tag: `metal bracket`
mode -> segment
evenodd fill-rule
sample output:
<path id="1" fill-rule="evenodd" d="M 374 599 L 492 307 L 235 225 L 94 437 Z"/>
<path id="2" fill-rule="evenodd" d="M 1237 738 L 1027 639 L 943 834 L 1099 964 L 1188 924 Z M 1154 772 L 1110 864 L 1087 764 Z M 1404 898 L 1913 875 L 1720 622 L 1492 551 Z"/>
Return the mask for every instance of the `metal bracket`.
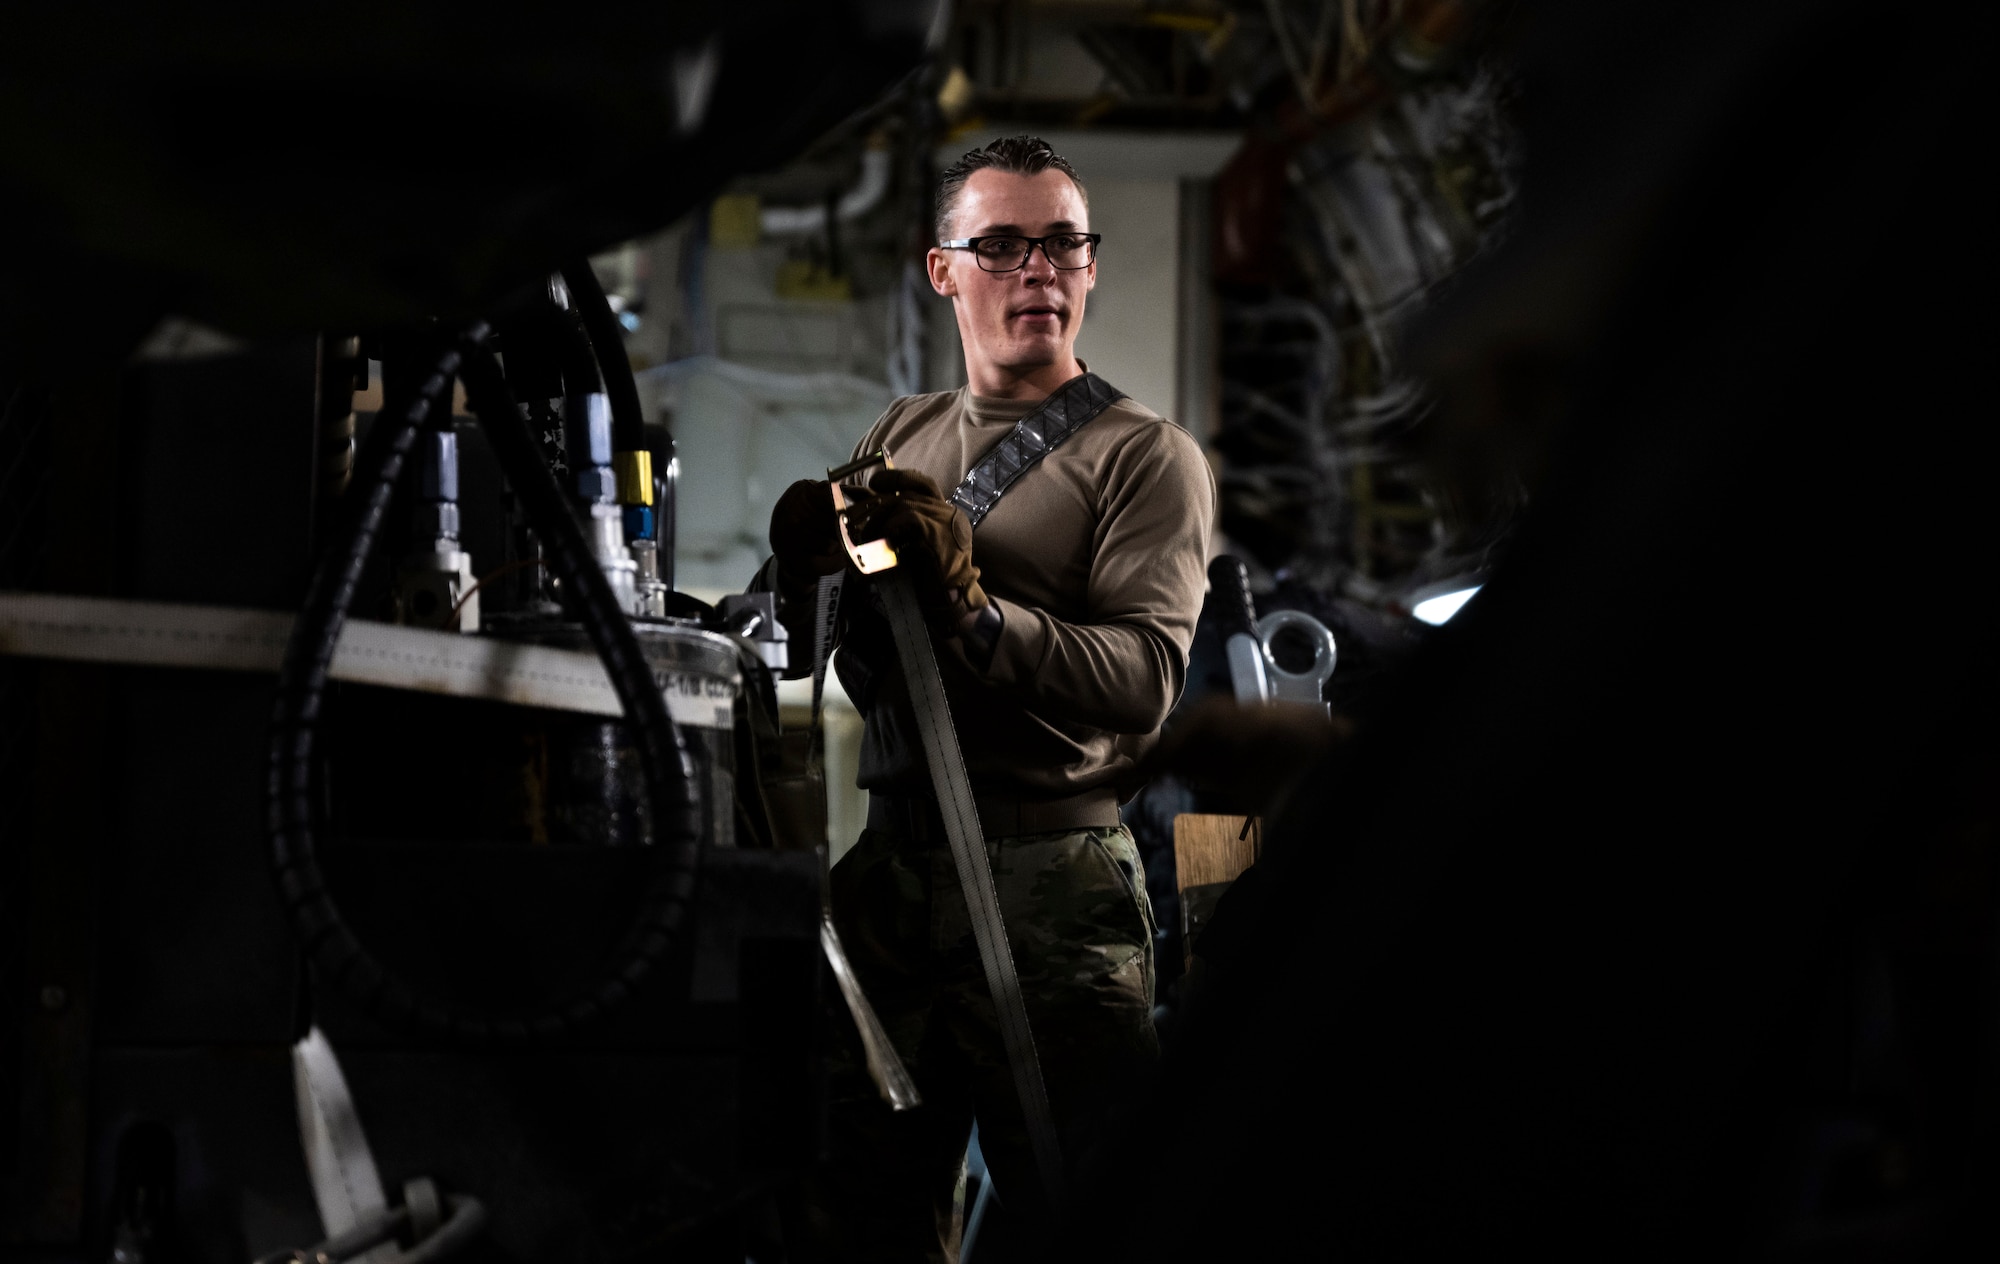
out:
<path id="1" fill-rule="evenodd" d="M 899 562 L 896 553 L 886 541 L 876 540 L 857 544 L 850 535 L 846 518 L 847 510 L 855 504 L 850 492 L 862 490 L 860 484 L 848 485 L 845 481 L 878 467 L 888 469 L 895 468 L 888 449 L 883 448 L 865 457 L 827 470 L 839 532 L 844 548 L 853 565 L 863 574 L 874 574 L 895 568 Z"/>

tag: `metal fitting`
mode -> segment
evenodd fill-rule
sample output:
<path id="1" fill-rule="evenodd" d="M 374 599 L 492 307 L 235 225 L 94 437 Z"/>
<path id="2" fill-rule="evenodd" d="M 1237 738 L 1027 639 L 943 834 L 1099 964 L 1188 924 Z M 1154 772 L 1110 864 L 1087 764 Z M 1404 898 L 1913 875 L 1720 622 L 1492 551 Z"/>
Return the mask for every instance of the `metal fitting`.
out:
<path id="1" fill-rule="evenodd" d="M 666 613 L 666 597 L 668 590 L 659 573 L 659 546 L 654 540 L 641 538 L 630 541 L 626 547 L 635 564 L 635 614 L 644 617 L 663 618 Z"/>
<path id="2" fill-rule="evenodd" d="M 610 582 L 621 609 L 635 610 L 637 593 L 637 566 L 626 545 L 620 508 L 615 503 L 591 504 L 591 546 L 594 557 Z"/>
<path id="3" fill-rule="evenodd" d="M 615 453 L 614 466 L 618 479 L 617 498 L 621 503 L 632 506 L 651 506 L 654 497 L 652 459 L 650 450 Z"/>
<path id="4" fill-rule="evenodd" d="M 1321 621 L 1301 611 L 1280 610 L 1266 614 L 1255 622 L 1255 633 L 1263 648 L 1266 678 L 1270 681 L 1275 701 L 1304 704 L 1327 711 L 1323 693 L 1337 663 L 1337 645 L 1334 637 Z"/>
<path id="5" fill-rule="evenodd" d="M 421 453 L 419 463 L 419 493 L 424 499 L 432 501 L 456 501 L 459 496 L 459 479 L 458 456 L 455 430 L 426 430 L 421 437 Z"/>
<path id="6" fill-rule="evenodd" d="M 627 548 L 635 564 L 637 577 L 641 580 L 658 580 L 658 546 L 654 541 L 641 539 L 629 542 Z"/>
<path id="7" fill-rule="evenodd" d="M 601 392 L 586 395 L 566 397 L 564 406 L 565 426 L 568 433 L 567 446 L 569 458 L 573 466 L 591 465 L 609 467 L 613 460 L 611 414 L 608 396 Z"/>
<path id="8" fill-rule="evenodd" d="M 419 502 L 414 511 L 414 530 L 417 538 L 456 542 L 460 535 L 460 508 L 453 500 Z"/>
<path id="9" fill-rule="evenodd" d="M 613 472 L 605 467 L 597 466 L 580 468 L 576 474 L 576 484 L 579 495 L 586 501 L 597 504 L 610 504 L 615 500 L 616 482 Z"/>
<path id="10" fill-rule="evenodd" d="M 788 665 L 788 633 L 778 618 L 776 594 L 767 592 L 725 595 L 717 607 L 725 629 L 750 641 L 765 664 L 774 671 L 784 671 Z"/>
<path id="11" fill-rule="evenodd" d="M 480 630 L 479 596 L 476 591 L 470 555 L 443 541 L 441 547 L 412 554 L 397 573 L 395 609 L 398 622 L 412 626 L 449 629 L 470 633 Z M 453 624 L 454 610 L 458 618 Z"/>
<path id="12" fill-rule="evenodd" d="M 651 506 L 622 503 L 625 532 L 629 541 L 652 540 L 656 537 L 654 512 Z"/>

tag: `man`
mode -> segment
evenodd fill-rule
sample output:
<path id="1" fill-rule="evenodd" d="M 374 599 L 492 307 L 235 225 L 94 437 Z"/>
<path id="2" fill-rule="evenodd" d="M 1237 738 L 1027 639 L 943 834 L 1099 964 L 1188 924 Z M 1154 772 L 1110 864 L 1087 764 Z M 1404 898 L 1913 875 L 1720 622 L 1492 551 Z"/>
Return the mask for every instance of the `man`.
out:
<path id="1" fill-rule="evenodd" d="M 857 539 L 886 538 L 897 550 L 928 616 L 1063 1150 L 1080 1155 L 1112 1103 L 1142 1080 L 1154 1058 L 1152 922 L 1139 859 L 1117 809 L 1138 788 L 1133 771 L 1180 692 L 1201 595 L 1215 492 L 1209 465 L 1189 435 L 1137 402 L 1119 398 L 1016 481 L 975 531 L 945 494 L 1030 411 L 1086 370 L 1073 351 L 1097 268 L 1084 187 L 1072 168 L 1039 140 L 1016 136 L 966 155 L 941 177 L 929 279 L 953 303 L 965 351 L 966 388 L 896 400 L 856 451 L 890 450 L 896 468 L 878 473 L 848 523 Z M 1047 1223 L 1046 1204 L 892 638 L 865 579 L 848 572 L 836 671 L 866 718 L 858 784 L 870 792 L 869 827 L 831 874 L 834 917 L 865 988 L 925 1099 L 919 1109 L 894 1115 L 865 1076 L 858 1049 L 842 1052 L 831 1069 L 832 1156 L 808 1195 L 815 1239 L 831 1259 L 946 1260 L 956 1252 L 955 1182 L 974 1116 L 996 1191 L 1016 1221 Z M 793 646 L 811 646 L 815 582 L 846 565 L 826 483 L 797 483 L 774 510 L 767 580 L 783 594 Z"/>

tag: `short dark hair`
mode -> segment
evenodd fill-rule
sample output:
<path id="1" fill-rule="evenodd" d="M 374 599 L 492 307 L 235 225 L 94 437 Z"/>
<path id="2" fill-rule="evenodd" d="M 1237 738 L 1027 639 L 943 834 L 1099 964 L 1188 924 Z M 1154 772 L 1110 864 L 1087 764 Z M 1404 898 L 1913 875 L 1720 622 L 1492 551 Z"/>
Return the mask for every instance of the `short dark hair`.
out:
<path id="1" fill-rule="evenodd" d="M 1088 207 L 1088 195 L 1083 182 L 1071 165 L 1039 137 L 1020 135 L 997 139 L 983 147 L 966 153 L 944 170 L 939 179 L 935 197 L 934 231 L 937 241 L 949 238 L 951 218 L 960 193 L 972 172 L 990 168 L 1013 174 L 1032 176 L 1051 169 L 1061 171 L 1071 180 Z"/>

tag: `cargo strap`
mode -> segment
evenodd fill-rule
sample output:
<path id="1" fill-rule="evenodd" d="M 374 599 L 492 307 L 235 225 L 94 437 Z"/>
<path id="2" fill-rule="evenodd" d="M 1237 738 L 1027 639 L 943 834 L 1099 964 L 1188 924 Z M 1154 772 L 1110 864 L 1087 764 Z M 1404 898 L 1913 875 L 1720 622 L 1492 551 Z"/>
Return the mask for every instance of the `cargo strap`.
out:
<path id="1" fill-rule="evenodd" d="M 1061 1188 L 1061 1152 L 1012 953 L 1006 934 L 975 802 L 946 699 L 930 635 L 907 576 L 892 572 L 877 577 L 876 585 L 904 670 L 912 707 L 943 819 L 1033 1150 L 1050 1206 L 1057 1205 Z"/>
<path id="2" fill-rule="evenodd" d="M 404 1205 L 392 1209 L 336 1052 L 316 1025 L 293 1048 L 294 1085 L 303 1152 L 316 1206 L 327 1238 L 313 1247 L 280 1250 L 260 1257 L 256 1264 L 426 1264 L 458 1254 L 478 1233 L 486 1220 L 483 1205 L 470 1195 L 444 1195 L 430 1178 L 416 1177 L 403 1183 Z"/>
<path id="3" fill-rule="evenodd" d="M 329 1237 L 339 1236 L 384 1213 L 388 1205 L 384 1187 L 335 1051 L 316 1025 L 293 1048 L 294 1085 L 302 1145 L 315 1201 L 324 1230 Z"/>

